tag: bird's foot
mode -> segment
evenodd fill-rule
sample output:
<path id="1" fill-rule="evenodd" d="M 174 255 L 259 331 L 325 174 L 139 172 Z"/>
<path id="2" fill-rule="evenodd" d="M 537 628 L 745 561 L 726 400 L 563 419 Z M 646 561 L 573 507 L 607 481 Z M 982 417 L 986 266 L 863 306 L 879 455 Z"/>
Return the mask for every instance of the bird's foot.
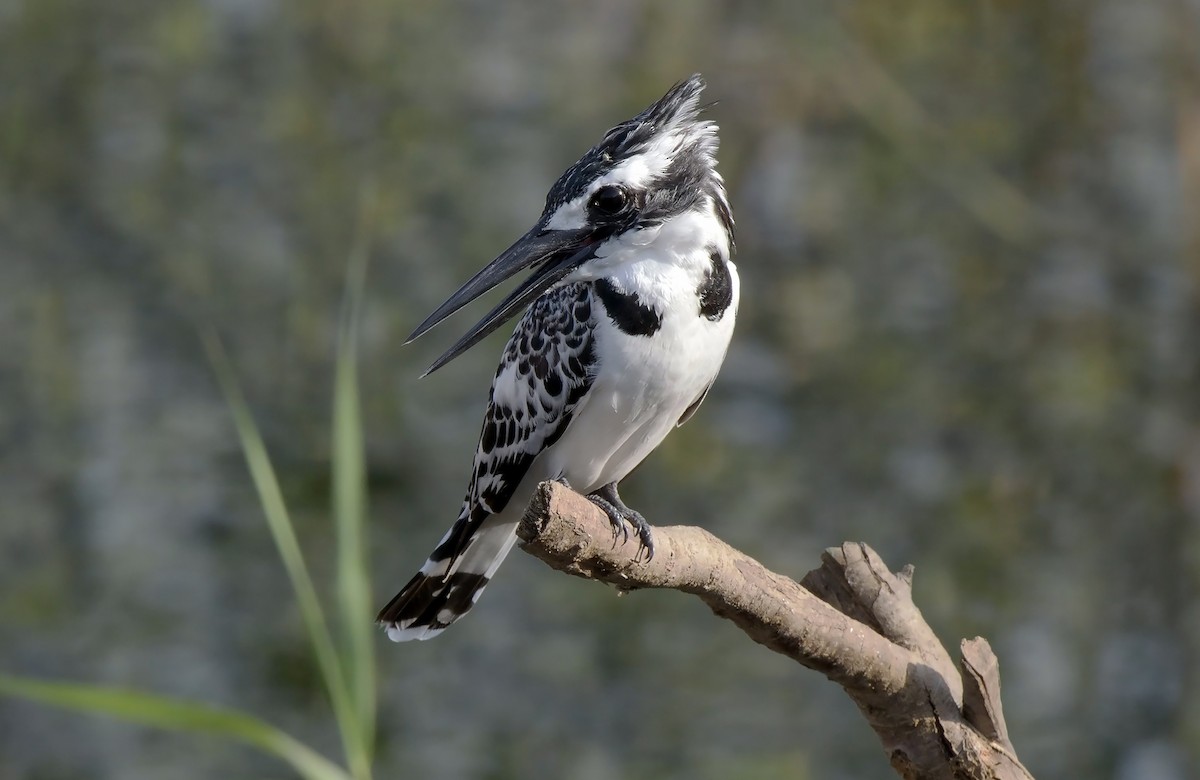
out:
<path id="1" fill-rule="evenodd" d="M 639 548 L 634 558 L 640 560 L 644 551 L 646 561 L 652 560 L 654 553 L 654 545 L 651 526 L 641 513 L 626 506 L 621 500 L 617 492 L 615 483 L 610 483 L 588 495 L 589 500 L 604 511 L 612 524 L 614 545 L 618 536 L 622 538 L 623 543 L 629 540 L 631 526 L 639 540 Z"/>

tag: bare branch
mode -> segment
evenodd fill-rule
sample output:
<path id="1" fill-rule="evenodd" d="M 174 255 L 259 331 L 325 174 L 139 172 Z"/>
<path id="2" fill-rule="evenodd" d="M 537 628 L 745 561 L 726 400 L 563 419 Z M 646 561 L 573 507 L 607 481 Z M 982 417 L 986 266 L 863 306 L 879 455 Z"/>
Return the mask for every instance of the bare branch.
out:
<path id="1" fill-rule="evenodd" d="M 732 621 L 753 640 L 829 677 L 850 695 L 880 739 L 896 771 L 906 779 L 1032 780 L 1009 741 L 1001 707 L 998 664 L 985 640 L 979 638 L 962 643 L 962 672 L 926 623 L 911 598 L 911 567 L 894 574 L 866 544 L 850 543 L 825 551 L 821 567 L 806 575 L 801 584 L 770 570 L 700 528 L 680 526 L 654 528 L 655 556 L 650 562 L 638 556 L 638 541 L 615 539 L 606 515 L 585 498 L 556 483 L 544 483 L 537 489 L 518 531 L 523 549 L 557 570 L 625 589 L 668 588 L 696 595 L 718 615 Z"/>

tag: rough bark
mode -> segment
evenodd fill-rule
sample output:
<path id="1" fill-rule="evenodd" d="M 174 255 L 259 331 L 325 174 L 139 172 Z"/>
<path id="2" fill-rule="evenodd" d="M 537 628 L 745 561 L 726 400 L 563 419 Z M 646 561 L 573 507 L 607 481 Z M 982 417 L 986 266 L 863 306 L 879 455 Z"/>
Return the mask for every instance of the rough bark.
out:
<path id="1" fill-rule="evenodd" d="M 540 485 L 518 530 L 523 549 L 559 571 L 616 586 L 621 589 L 668 588 L 699 596 L 716 614 L 730 620 L 755 641 L 825 675 L 846 691 L 878 736 L 896 772 L 904 778 L 972 780 L 1032 780 L 1009 740 L 1002 711 L 998 662 L 985 639 L 963 640 L 957 665 L 924 620 L 911 598 L 911 566 L 893 574 L 868 545 L 848 542 L 824 552 L 821 565 L 798 582 L 771 571 L 701 528 L 680 526 L 654 528 L 655 556 L 649 561 L 639 554 L 637 538 L 615 540 L 607 516 L 589 500 L 554 482 Z"/>

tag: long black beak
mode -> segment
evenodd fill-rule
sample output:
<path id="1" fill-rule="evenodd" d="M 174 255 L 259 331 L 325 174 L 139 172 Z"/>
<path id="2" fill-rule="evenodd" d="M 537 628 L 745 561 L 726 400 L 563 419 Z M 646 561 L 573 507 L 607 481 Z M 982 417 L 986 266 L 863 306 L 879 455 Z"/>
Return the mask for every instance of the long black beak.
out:
<path id="1" fill-rule="evenodd" d="M 522 270 L 534 266 L 534 272 L 476 324 L 456 343 L 432 364 L 421 376 L 426 376 L 457 357 L 491 333 L 573 269 L 592 257 L 597 244 L 590 229 L 568 230 L 549 230 L 539 224 L 477 273 L 416 328 L 405 343 L 411 342 L 472 301 Z"/>

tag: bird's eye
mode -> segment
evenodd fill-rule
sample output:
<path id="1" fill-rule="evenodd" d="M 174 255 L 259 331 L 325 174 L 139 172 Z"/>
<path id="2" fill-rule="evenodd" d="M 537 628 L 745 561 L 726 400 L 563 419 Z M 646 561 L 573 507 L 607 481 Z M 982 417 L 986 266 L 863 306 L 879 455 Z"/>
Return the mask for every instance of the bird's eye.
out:
<path id="1" fill-rule="evenodd" d="M 598 189 L 592 196 L 589 202 L 588 209 L 593 215 L 609 217 L 618 215 L 625 210 L 630 200 L 630 195 L 625 188 L 615 185 L 607 185 Z"/>

